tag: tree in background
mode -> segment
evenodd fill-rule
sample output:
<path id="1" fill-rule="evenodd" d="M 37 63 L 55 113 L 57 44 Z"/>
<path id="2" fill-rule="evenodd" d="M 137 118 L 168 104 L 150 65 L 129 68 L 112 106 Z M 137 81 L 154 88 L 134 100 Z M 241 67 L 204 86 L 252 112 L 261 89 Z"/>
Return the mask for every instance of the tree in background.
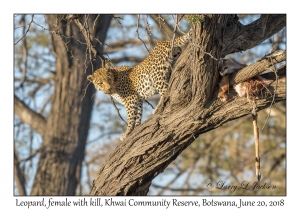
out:
<path id="1" fill-rule="evenodd" d="M 47 16 L 53 43 L 61 43 L 63 49 L 59 50 L 60 60 L 56 55 L 56 66 L 50 56 L 51 52 L 33 54 L 41 45 L 48 50 L 49 34 L 37 23 L 31 21 L 31 16 L 27 16 L 27 23 L 32 23 L 29 32 L 23 27 L 23 33 L 16 37 L 16 42 L 26 34 L 15 46 L 16 57 L 15 84 L 15 113 L 15 164 L 16 184 L 19 194 L 25 194 L 25 182 L 32 195 L 75 195 L 75 189 L 78 195 L 88 194 L 92 187 L 92 194 L 121 194 L 125 195 L 146 194 L 154 177 L 165 169 L 165 171 L 154 180 L 149 194 L 248 194 L 241 191 L 229 192 L 204 188 L 208 180 L 228 180 L 228 182 L 238 182 L 244 179 L 253 180 L 254 156 L 251 119 L 247 117 L 236 120 L 231 120 L 248 114 L 249 106 L 246 100 L 236 98 L 232 90 L 230 99 L 225 105 L 217 101 L 214 94 L 218 89 L 218 64 L 217 59 L 233 52 L 245 51 L 243 56 L 233 56 L 236 60 L 250 64 L 264 55 L 256 50 L 246 50 L 265 41 L 260 46 L 270 49 L 279 50 L 285 40 L 285 29 L 281 30 L 285 25 L 285 16 L 264 15 L 254 22 L 244 26 L 232 15 L 200 17 L 194 16 L 184 17 L 194 23 L 188 25 L 183 17 L 174 33 L 174 24 L 178 19 L 171 15 L 143 15 L 106 16 L 106 22 L 99 24 L 102 16 L 82 15 L 68 17 L 53 16 L 51 24 Z M 95 99 L 89 137 L 79 138 L 76 126 L 82 128 L 82 132 L 87 136 L 88 121 L 95 91 L 91 86 L 87 86 L 86 76 L 100 66 L 99 54 L 92 63 L 96 51 L 100 52 L 106 32 L 103 25 L 108 28 L 109 18 L 113 18 L 104 50 L 104 57 L 108 57 L 117 65 L 126 65 L 133 66 L 141 61 L 158 40 L 168 39 L 181 34 L 179 28 L 185 31 L 190 27 L 194 27 L 195 34 L 185 53 L 174 68 L 171 80 L 173 84 L 169 89 L 170 101 L 160 114 L 151 117 L 151 106 L 144 104 L 144 118 L 151 118 L 139 127 L 153 136 L 152 138 L 142 133 L 134 134 L 121 144 L 118 139 L 125 126 L 111 102 L 109 97 L 98 91 Z M 267 181 L 281 180 L 285 173 L 285 123 L 279 120 L 285 120 L 285 106 L 281 104 L 272 107 L 272 114 L 259 112 L 259 123 L 263 124 L 268 117 L 267 123 L 261 135 L 262 167 L 263 178 Z M 285 72 L 281 67 L 277 88 L 276 102 L 285 99 Z M 60 95 L 56 101 L 66 104 L 60 100 L 62 96 L 69 95 L 77 106 L 70 102 L 68 106 L 55 105 L 53 99 L 56 94 Z M 24 121 L 35 113 L 24 115 L 28 107 L 40 114 L 40 121 Z M 259 109 L 268 107 L 272 101 L 270 95 L 262 100 Z M 43 130 L 55 137 L 60 133 L 60 140 L 53 138 L 48 139 L 42 134 Z M 273 194 L 285 194 L 285 186 L 281 185 Z M 254 29 L 262 36 L 253 36 L 253 41 L 247 38 Z M 52 122 L 47 128 L 38 130 L 43 121 Z M 98 178 L 97 174 L 102 163 L 102 168 L 110 165 Z M 82 81 L 78 86 L 61 78 L 64 74 L 68 81 Z M 57 69 L 64 62 L 67 71 Z M 148 99 L 152 103 L 156 103 L 158 96 Z M 81 107 L 85 100 L 91 101 L 90 105 Z M 123 117 L 125 109 L 117 104 Z M 77 120 L 82 118 L 80 113 L 85 113 L 85 121 Z M 74 79 L 68 80 L 74 73 L 74 68 L 77 73 Z M 56 92 L 57 87 L 70 87 Z M 249 194 L 262 194 L 262 191 L 254 191 Z M 274 92 L 275 81 L 269 90 Z M 87 38 L 93 41 L 93 45 L 89 45 Z M 82 153 L 87 139 L 86 152 Z M 228 121 L 223 126 L 208 132 Z M 154 130 L 150 125 L 159 125 Z M 220 24 L 216 24 L 215 20 L 222 20 Z M 241 80 L 251 77 L 243 75 Z M 229 32 L 236 32 L 231 38 Z M 220 31 L 222 27 L 224 32 L 222 37 Z M 55 107 L 65 107 L 61 111 Z M 91 181 L 96 178 L 95 186 Z M 22 22 L 23 16 L 17 16 Z M 232 112 L 226 114 L 229 107 Z M 171 121 L 177 122 L 177 128 Z M 58 48 L 53 44 L 53 51 Z M 59 117 L 64 117 L 58 124 Z M 48 121 L 51 115 L 54 120 Z M 69 70 L 70 63 L 74 66 Z M 102 179 L 103 186 L 98 181 Z M 23 67 L 27 65 L 27 72 Z M 118 186 L 114 185 L 118 179 Z M 111 159 L 106 160 L 109 154 Z M 103 191 L 96 190 L 102 187 Z M 209 26 L 215 26 L 214 30 Z"/>
<path id="2" fill-rule="evenodd" d="M 93 60 L 89 63 L 85 63 L 87 54 L 86 46 L 81 43 L 84 42 L 83 35 L 77 25 L 72 22 L 68 22 L 56 15 L 51 15 L 44 17 L 48 23 L 51 34 L 53 51 L 56 59 L 54 72 L 50 72 L 49 78 L 43 78 L 43 75 L 34 74 L 37 78 L 46 80 L 52 80 L 53 84 L 53 93 L 47 95 L 51 107 L 48 113 L 48 116 L 44 116 L 31 108 L 17 96 L 14 97 L 15 103 L 15 112 L 21 121 L 26 123 L 34 130 L 40 134 L 43 140 L 39 152 L 39 161 L 37 165 L 35 178 L 31 191 L 31 195 L 74 195 L 81 176 L 81 167 L 84 156 L 85 147 L 94 100 L 91 96 L 94 91 L 92 87 L 87 88 L 85 92 L 81 91 L 87 86 L 86 73 L 90 75 L 95 67 L 100 67 L 100 59 Z M 88 19 L 82 19 L 86 27 L 91 27 L 92 35 L 98 38 L 98 42 L 94 41 L 94 45 L 102 52 L 104 40 L 112 17 L 108 15 L 90 15 Z M 20 194 L 27 194 L 24 190 L 24 179 L 20 173 L 16 173 L 15 178 Z M 26 78 L 30 79 L 30 73 L 25 70 L 22 77 L 24 81 L 21 81 L 20 88 L 26 82 Z M 31 81 L 35 83 L 40 84 L 39 81 Z M 18 161 L 15 157 L 17 169 Z M 25 45 L 22 47 L 27 50 Z"/>

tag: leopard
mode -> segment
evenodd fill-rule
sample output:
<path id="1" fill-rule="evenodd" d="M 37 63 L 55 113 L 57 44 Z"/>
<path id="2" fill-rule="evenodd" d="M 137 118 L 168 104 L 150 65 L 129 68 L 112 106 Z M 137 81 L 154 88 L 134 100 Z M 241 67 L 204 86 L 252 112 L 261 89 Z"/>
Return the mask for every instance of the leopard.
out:
<path id="1" fill-rule="evenodd" d="M 157 108 L 163 103 L 164 97 L 167 91 L 169 81 L 172 69 L 182 52 L 181 47 L 185 45 L 189 42 L 191 35 L 191 29 L 189 32 L 172 40 L 159 41 L 144 60 L 134 67 L 124 66 L 115 66 L 109 61 L 105 66 L 96 70 L 92 75 L 88 75 L 87 78 L 90 82 L 94 84 L 95 88 L 111 96 L 125 106 L 127 121 L 127 130 L 121 135 L 120 140 L 123 141 L 137 126 L 141 124 L 142 114 L 142 105 L 144 100 L 156 94 L 160 94 L 161 96 L 157 106 L 153 111 L 153 115 L 157 112 Z"/>

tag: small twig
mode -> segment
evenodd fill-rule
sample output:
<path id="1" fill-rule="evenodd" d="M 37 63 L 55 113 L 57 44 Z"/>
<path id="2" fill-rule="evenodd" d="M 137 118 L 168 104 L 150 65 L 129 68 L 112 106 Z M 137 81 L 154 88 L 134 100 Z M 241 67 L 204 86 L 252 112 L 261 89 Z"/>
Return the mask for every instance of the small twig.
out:
<path id="1" fill-rule="evenodd" d="M 150 26 L 147 20 L 148 16 L 148 14 L 145 19 L 145 26 L 146 24 L 145 30 L 147 34 L 150 45 L 150 46 L 152 49 L 155 45 L 154 38 L 153 40 L 153 35 L 151 31 Z"/>
<path id="2" fill-rule="evenodd" d="M 146 103 L 152 107 L 153 110 L 154 108 L 154 107 L 149 101 L 145 100 Z"/>
<path id="3" fill-rule="evenodd" d="M 149 54 L 149 50 L 144 42 L 140 37 L 138 31 L 139 25 L 140 15 L 138 15 L 137 22 L 136 32 L 139 40 L 141 40 L 143 43 Z"/>
<path id="4" fill-rule="evenodd" d="M 211 58 L 217 61 L 221 60 L 216 58 L 212 55 L 212 54 L 205 51 L 204 51 L 200 45 L 197 45 L 193 43 L 192 46 L 194 46 L 200 48 L 200 49 L 202 52 L 203 53 L 210 56 Z"/>
<path id="5" fill-rule="evenodd" d="M 28 27 L 26 31 L 20 39 L 15 43 L 13 44 L 15 45 L 19 43 L 26 35 L 30 29 L 31 25 L 33 22 L 34 15 L 32 15 L 32 18 L 29 24 L 28 23 Z"/>
<path id="6" fill-rule="evenodd" d="M 84 91 L 84 95 L 83 96 L 81 99 L 81 101 L 82 101 L 86 94 L 86 91 L 88 87 L 91 82 L 89 82 L 86 87 L 87 88 L 85 88 L 81 91 Z"/>
<path id="7" fill-rule="evenodd" d="M 180 22 L 185 15 L 186 14 L 180 14 L 182 15 L 178 16 L 178 22 Z"/>
<path id="8" fill-rule="evenodd" d="M 174 44 L 175 38 L 175 34 L 177 27 L 177 25 L 173 15 L 172 16 L 173 20 L 175 23 L 175 25 L 173 31 L 173 37 L 171 43 L 171 47 L 169 57 L 169 59 L 172 59 Z M 171 64 L 172 62 L 173 61 L 169 61 L 170 63 Z M 171 71 L 172 69 L 172 65 L 169 66 L 171 66 Z"/>
<path id="9" fill-rule="evenodd" d="M 169 35 L 163 27 L 161 25 L 159 20 L 159 26 L 163 31 L 163 33 L 164 31 L 167 36 L 169 40 L 170 39 Z M 164 19 L 158 14 L 158 19 L 159 19 L 165 24 L 166 24 Z"/>
<path id="10" fill-rule="evenodd" d="M 101 60 L 106 60 L 106 58 L 99 52 L 98 52 L 92 43 L 90 35 L 86 28 L 82 24 L 78 19 L 76 19 L 72 20 L 76 23 L 80 30 L 83 34 L 85 38 L 87 46 L 89 49 L 90 54 L 92 53 L 94 54 L 93 59 L 96 59 L 96 56 L 99 56 Z"/>
<path id="11" fill-rule="evenodd" d="M 93 30 L 94 32 L 94 28 L 98 19 L 100 16 L 100 15 L 99 13 L 94 21 L 93 26 Z"/>
<path id="12" fill-rule="evenodd" d="M 44 15 L 43 13 L 44 21 L 45 26 L 47 23 L 46 24 L 47 20 L 45 13 Z"/>
<path id="13" fill-rule="evenodd" d="M 173 27 L 172 27 L 166 22 L 165 21 L 160 15 L 156 15 L 152 14 L 150 15 L 152 18 L 160 28 L 164 33 L 165 31 L 165 33 L 168 38 L 166 39 L 170 40 L 171 39 L 170 37 L 173 33 Z M 177 36 L 178 36 L 182 35 L 177 31 L 175 32 Z M 176 22 L 179 22 L 180 21 L 180 17 L 179 19 L 178 17 Z M 181 34 L 185 34 L 181 31 L 179 31 L 183 33 Z M 179 27 L 178 30 L 180 30 Z"/>
<path id="14" fill-rule="evenodd" d="M 26 158 L 19 161 L 20 163 L 28 161 L 35 157 L 41 150 L 41 148 L 40 148 L 36 150 L 32 153 L 31 154 L 30 156 Z"/>
<path id="15" fill-rule="evenodd" d="M 127 123 L 122 117 L 119 112 L 120 109 L 118 108 L 117 107 L 114 101 L 112 96 L 110 96 L 110 98 L 114 106 L 117 111 L 118 115 L 123 122 L 127 125 Z"/>
<path id="16" fill-rule="evenodd" d="M 96 92 L 93 94 L 92 94 L 91 98 L 95 97 L 96 96 Z"/>
<path id="17" fill-rule="evenodd" d="M 123 18 L 119 17 L 115 17 L 113 14 L 112 16 L 119 27 L 120 26 L 122 28 L 123 28 L 121 23 L 120 23 L 119 19 L 123 20 Z"/>
<path id="18" fill-rule="evenodd" d="M 102 43 L 98 38 L 94 37 L 95 40 L 99 42 L 100 45 L 102 45 Z M 105 44 L 105 45 L 109 46 L 106 44 Z"/>
<path id="19" fill-rule="evenodd" d="M 272 58 L 269 57 L 271 64 L 272 62 L 272 66 L 271 70 L 275 73 L 276 81 L 276 83 L 273 95 L 272 101 L 269 108 L 269 112 L 266 120 L 262 128 L 262 130 L 263 130 L 266 124 L 269 119 L 271 112 L 272 106 L 274 103 L 276 107 L 277 106 L 275 102 L 275 97 L 278 85 L 278 76 L 276 68 L 273 62 Z"/>
<path id="20" fill-rule="evenodd" d="M 58 28 L 58 25 L 53 25 L 56 27 L 52 30 L 48 29 L 41 25 L 33 21 L 33 23 L 34 23 L 43 29 L 48 31 L 52 34 L 57 35 L 61 40 L 65 47 L 67 53 L 68 51 L 71 55 L 70 59 L 71 58 L 74 58 L 74 59 L 77 63 L 79 66 L 79 62 L 80 60 L 75 58 L 71 50 L 69 50 L 67 44 L 71 41 L 69 40 L 74 39 L 73 36 L 71 37 L 66 36 L 61 33 Z M 83 43 L 79 40 L 75 40 L 82 44 L 86 44 L 87 43 Z M 55 51 L 53 51 L 51 52 L 55 55 L 56 54 Z"/>
<path id="21" fill-rule="evenodd" d="M 33 22 L 34 24 L 40 27 L 44 30 L 46 30 L 52 33 L 53 33 L 55 32 L 51 31 L 47 28 L 46 28 L 43 26 L 34 21 Z"/>
<path id="22" fill-rule="evenodd" d="M 177 16 L 175 24 L 177 25 L 177 30 L 183 34 L 186 34 L 180 29 L 179 25 L 179 21 L 180 22 L 184 15 L 180 15 L 182 16 L 180 18 L 177 14 L 176 16 Z"/>

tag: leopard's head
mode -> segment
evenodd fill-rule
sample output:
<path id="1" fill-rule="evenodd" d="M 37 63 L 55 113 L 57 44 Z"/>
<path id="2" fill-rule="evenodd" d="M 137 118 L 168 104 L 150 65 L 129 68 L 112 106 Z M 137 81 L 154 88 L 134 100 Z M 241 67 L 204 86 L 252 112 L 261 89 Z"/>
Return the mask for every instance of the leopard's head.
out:
<path id="1" fill-rule="evenodd" d="M 110 66 L 111 65 L 106 65 L 105 68 L 100 68 L 96 70 L 93 74 L 88 76 L 87 79 L 92 82 L 97 90 L 101 90 L 102 91 L 106 94 L 112 94 L 116 92 L 115 85 L 115 79 L 114 74 Z"/>

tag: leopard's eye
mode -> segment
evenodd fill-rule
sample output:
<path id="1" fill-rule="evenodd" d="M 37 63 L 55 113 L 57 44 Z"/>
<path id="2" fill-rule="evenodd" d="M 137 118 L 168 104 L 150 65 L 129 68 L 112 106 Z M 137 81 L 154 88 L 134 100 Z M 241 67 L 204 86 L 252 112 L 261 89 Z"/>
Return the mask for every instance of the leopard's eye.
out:
<path id="1" fill-rule="evenodd" d="M 98 85 L 103 85 L 103 82 L 98 82 Z"/>

